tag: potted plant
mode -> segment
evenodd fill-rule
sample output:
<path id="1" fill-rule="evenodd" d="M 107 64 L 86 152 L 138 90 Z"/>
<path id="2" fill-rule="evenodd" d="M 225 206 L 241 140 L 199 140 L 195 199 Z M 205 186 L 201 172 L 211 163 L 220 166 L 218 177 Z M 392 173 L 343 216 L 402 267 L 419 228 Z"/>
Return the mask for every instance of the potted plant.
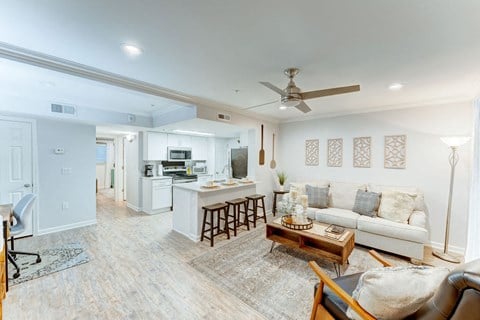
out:
<path id="1" fill-rule="evenodd" d="M 286 181 L 287 177 L 286 173 L 283 171 L 279 171 L 281 172 L 277 172 L 277 175 L 280 186 L 280 190 L 283 191 L 284 189 L 284 185 Z"/>

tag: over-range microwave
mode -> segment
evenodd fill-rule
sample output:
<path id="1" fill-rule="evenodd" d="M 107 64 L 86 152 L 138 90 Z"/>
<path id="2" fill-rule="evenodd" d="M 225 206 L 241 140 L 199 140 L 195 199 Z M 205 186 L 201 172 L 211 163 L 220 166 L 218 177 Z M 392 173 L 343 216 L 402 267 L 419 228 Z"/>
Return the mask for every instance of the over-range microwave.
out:
<path id="1" fill-rule="evenodd" d="M 167 149 L 168 157 L 168 161 L 187 161 L 192 159 L 192 152 L 191 148 L 185 147 L 168 147 Z"/>

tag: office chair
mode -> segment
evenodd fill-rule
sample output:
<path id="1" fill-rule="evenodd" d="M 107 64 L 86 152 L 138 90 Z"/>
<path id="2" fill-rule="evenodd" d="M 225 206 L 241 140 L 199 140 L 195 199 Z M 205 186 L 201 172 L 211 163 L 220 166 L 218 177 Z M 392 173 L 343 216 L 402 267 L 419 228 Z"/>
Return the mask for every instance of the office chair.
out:
<path id="1" fill-rule="evenodd" d="M 40 255 L 36 253 L 25 252 L 19 251 L 14 250 L 14 236 L 22 233 L 25 229 L 25 225 L 27 221 L 31 221 L 32 208 L 36 197 L 34 194 L 26 194 L 17 204 L 13 209 L 13 215 L 16 221 L 16 223 L 10 228 L 11 242 L 11 249 L 8 250 L 8 260 L 13 264 L 16 269 L 16 273 L 13 274 L 13 278 L 18 278 L 20 275 L 20 269 L 15 260 L 17 254 L 37 256 L 36 263 L 40 263 L 41 261 Z"/>

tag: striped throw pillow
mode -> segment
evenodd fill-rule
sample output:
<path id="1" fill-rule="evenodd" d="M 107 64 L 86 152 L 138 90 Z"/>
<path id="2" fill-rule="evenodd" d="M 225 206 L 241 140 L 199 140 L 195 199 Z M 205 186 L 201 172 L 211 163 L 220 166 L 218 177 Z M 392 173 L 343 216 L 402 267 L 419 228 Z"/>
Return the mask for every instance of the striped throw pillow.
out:
<path id="1" fill-rule="evenodd" d="M 357 192 L 354 205 L 352 211 L 360 214 L 372 217 L 376 216 L 379 206 L 381 193 L 369 192 L 359 189 Z"/>
<path id="2" fill-rule="evenodd" d="M 307 197 L 308 195 L 308 205 L 309 207 L 318 208 L 327 208 L 328 206 L 328 200 L 329 188 L 327 187 L 317 187 L 309 185 L 305 186 Z"/>

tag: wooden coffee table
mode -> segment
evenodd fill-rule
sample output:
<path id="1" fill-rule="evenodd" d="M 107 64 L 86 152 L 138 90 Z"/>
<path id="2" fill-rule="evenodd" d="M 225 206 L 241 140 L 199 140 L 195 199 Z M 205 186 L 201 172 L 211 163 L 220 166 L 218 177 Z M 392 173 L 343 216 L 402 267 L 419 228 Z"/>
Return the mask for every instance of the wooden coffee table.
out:
<path id="1" fill-rule="evenodd" d="M 341 268 L 348 262 L 348 258 L 353 250 L 355 242 L 354 231 L 345 227 L 345 231 L 340 240 L 336 240 L 323 235 L 322 231 L 329 225 L 321 223 L 314 222 L 314 228 L 307 230 L 294 230 L 281 225 L 280 218 L 266 224 L 266 238 L 272 241 L 271 253 L 276 243 L 282 244 L 292 248 L 300 249 L 320 257 L 333 263 L 337 276 L 340 276 Z"/>

